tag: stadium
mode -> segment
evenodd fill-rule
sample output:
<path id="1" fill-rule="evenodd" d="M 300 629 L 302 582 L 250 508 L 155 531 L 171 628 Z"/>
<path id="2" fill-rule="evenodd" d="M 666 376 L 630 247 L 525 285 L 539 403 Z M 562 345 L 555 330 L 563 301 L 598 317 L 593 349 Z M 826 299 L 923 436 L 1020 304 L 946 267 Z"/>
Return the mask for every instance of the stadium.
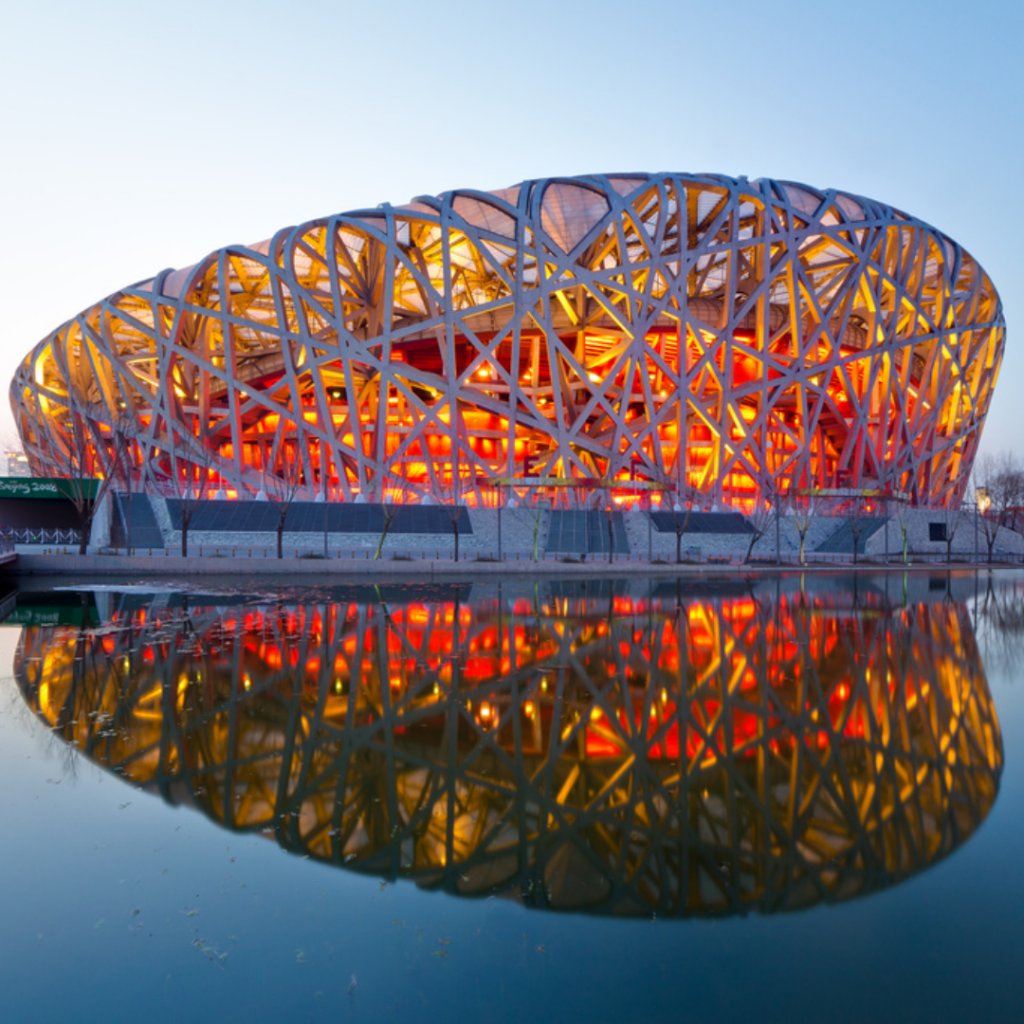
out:
<path id="1" fill-rule="evenodd" d="M 139 483 L 170 495 L 197 488 L 207 497 L 244 500 L 287 486 L 305 501 L 494 504 L 508 495 L 542 494 L 557 507 L 629 506 L 645 493 L 748 511 L 788 496 L 827 493 L 901 497 L 920 507 L 951 507 L 961 501 L 999 371 L 1006 330 L 998 293 L 978 263 L 947 236 L 894 208 L 843 192 L 778 181 L 665 173 L 544 179 L 489 193 L 465 190 L 313 220 L 253 246 L 227 246 L 185 269 L 169 270 L 104 298 L 45 337 L 22 362 L 11 383 L 12 410 L 34 474 L 116 477 L 123 464 Z"/>

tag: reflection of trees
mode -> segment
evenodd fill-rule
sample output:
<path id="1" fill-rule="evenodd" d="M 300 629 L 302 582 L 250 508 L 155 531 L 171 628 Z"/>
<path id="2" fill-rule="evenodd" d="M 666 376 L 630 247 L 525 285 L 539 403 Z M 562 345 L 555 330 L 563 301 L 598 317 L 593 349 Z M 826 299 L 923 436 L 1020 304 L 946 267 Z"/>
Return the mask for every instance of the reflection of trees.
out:
<path id="1" fill-rule="evenodd" d="M 273 829 L 282 846 L 339 865 L 467 895 L 506 892 L 534 906 L 617 914 L 712 914 L 784 910 L 865 894 L 913 874 L 950 852 L 974 832 L 995 799 L 1003 759 L 999 729 L 965 606 L 949 600 L 888 611 L 873 595 L 805 595 L 639 598 L 554 586 L 532 598 L 524 591 L 469 603 L 456 595 L 264 607 L 168 609 L 117 616 L 76 652 L 73 631 L 26 629 L 16 664 L 25 698 L 57 732 L 97 762 L 177 802 L 192 801 L 228 829 Z"/>
<path id="2" fill-rule="evenodd" d="M 991 671 L 1011 679 L 1019 672 L 1024 659 L 1024 581 L 1017 578 L 994 578 L 990 573 L 981 578 L 975 606 L 976 623 L 979 645 L 984 652 L 985 661 Z"/>

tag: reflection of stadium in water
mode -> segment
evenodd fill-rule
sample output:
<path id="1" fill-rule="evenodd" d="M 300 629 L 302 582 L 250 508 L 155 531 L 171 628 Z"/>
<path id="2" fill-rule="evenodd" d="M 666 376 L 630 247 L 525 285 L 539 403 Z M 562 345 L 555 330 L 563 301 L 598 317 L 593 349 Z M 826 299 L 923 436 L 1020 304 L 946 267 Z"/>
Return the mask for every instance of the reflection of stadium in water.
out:
<path id="1" fill-rule="evenodd" d="M 465 895 L 508 894 L 533 906 L 611 914 L 706 915 L 785 910 L 855 897 L 898 882 L 947 855 L 975 831 L 996 799 L 1003 758 L 999 727 L 964 602 L 947 599 L 888 607 L 878 592 L 773 590 L 707 596 L 675 592 L 638 597 L 604 586 L 360 589 L 320 602 L 188 606 L 179 598 L 156 597 L 133 609 L 124 598 L 99 628 L 26 628 L 15 665 L 25 698 L 54 731 L 94 761 L 176 803 L 191 802 L 230 830 L 272 830 L 283 847 L 353 869 Z"/>

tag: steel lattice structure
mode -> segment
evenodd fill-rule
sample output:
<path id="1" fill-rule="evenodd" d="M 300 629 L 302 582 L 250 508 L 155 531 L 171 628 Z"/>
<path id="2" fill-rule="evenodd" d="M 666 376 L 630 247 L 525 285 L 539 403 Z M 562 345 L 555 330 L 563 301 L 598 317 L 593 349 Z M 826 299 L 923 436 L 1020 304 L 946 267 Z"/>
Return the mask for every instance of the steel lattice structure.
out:
<path id="1" fill-rule="evenodd" d="M 469 895 L 509 894 L 533 906 L 608 914 L 709 915 L 790 909 L 863 895 L 900 881 L 948 854 L 975 832 L 995 801 L 1004 758 L 999 726 L 965 606 L 952 600 L 895 608 L 849 593 L 640 600 L 611 592 L 581 597 L 577 586 L 532 600 L 525 591 L 466 604 L 455 590 L 397 602 L 356 596 L 341 603 L 129 611 L 96 630 L 27 628 L 14 665 L 25 699 L 51 728 L 97 763 L 176 802 L 187 799 L 228 829 L 270 832 L 287 849 L 353 869 Z"/>
<path id="2" fill-rule="evenodd" d="M 339 497 L 446 495 L 482 504 L 487 481 L 511 479 L 582 485 L 560 491 L 573 501 L 617 481 L 646 481 L 750 507 L 769 493 L 820 487 L 909 493 L 918 504 L 945 505 L 960 501 L 998 374 L 1005 331 L 999 295 L 977 262 L 948 237 L 895 209 L 861 197 L 789 183 L 708 175 L 638 174 L 529 181 L 499 192 L 457 191 L 311 221 L 255 246 L 221 248 L 197 264 L 116 292 L 57 329 L 29 354 L 12 380 L 11 398 L 22 439 L 36 473 L 66 469 L 72 417 L 80 417 L 93 445 L 95 473 L 112 472 L 112 432 L 128 433 L 139 473 L 153 480 L 210 479 L 233 495 L 248 496 L 298 463 L 307 490 Z"/>

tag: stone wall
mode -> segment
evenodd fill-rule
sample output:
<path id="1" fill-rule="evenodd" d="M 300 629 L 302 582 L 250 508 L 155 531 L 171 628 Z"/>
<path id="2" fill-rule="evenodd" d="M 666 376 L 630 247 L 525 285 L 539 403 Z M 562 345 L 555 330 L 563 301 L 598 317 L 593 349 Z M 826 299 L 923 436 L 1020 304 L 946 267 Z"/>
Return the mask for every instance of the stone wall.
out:
<path id="1" fill-rule="evenodd" d="M 529 556 L 533 550 L 536 527 L 539 553 L 543 553 L 547 537 L 550 514 L 545 510 L 503 508 L 500 515 L 501 555 Z M 190 552 L 198 549 L 276 552 L 276 533 L 263 531 L 257 533 L 191 530 L 188 534 Z M 499 514 L 497 510 L 468 508 L 473 533 L 460 533 L 460 554 L 467 557 L 498 556 Z M 388 533 L 383 544 L 382 556 L 422 555 L 451 557 L 455 545 L 452 533 L 431 534 Z M 376 551 L 380 538 L 379 533 L 328 533 L 328 551 L 332 554 L 354 554 L 358 557 Z M 287 532 L 282 537 L 284 552 L 323 553 L 323 533 Z M 165 500 L 161 497 L 151 497 L 154 513 L 164 535 L 166 547 L 173 551 L 181 551 L 181 531 L 173 528 Z"/>
<path id="2" fill-rule="evenodd" d="M 950 523 L 949 514 L 925 509 L 908 510 L 905 518 L 908 551 L 912 554 L 945 556 L 947 549 L 946 541 L 930 541 L 930 523 Z M 953 533 L 952 551 L 954 555 L 973 556 L 977 550 L 979 558 L 986 558 L 988 549 L 984 527 L 972 513 L 960 518 Z M 882 555 L 885 550 L 887 533 L 890 556 L 902 553 L 902 529 L 900 517 L 893 515 L 884 529 L 878 531 L 869 541 L 866 548 L 869 555 Z M 1007 529 L 999 529 L 992 551 L 1015 555 L 1024 554 L 1024 537 Z"/>
<path id="3" fill-rule="evenodd" d="M 472 560 L 498 556 L 531 559 L 536 535 L 538 555 L 545 555 L 551 512 L 532 507 L 468 510 L 473 533 L 460 535 L 461 556 Z M 643 511 L 631 511 L 623 515 L 629 551 L 616 553 L 646 560 L 649 547 L 655 561 L 675 562 L 676 538 L 674 531 L 658 532 Z M 189 552 L 210 551 L 276 554 L 276 534 L 270 532 L 251 533 L 189 530 Z M 686 533 L 682 537 L 681 549 L 683 560 L 741 559 L 747 554 L 750 534 Z M 381 554 L 388 559 L 405 556 L 451 558 L 454 546 L 451 534 L 388 534 Z M 945 556 L 947 543 L 930 539 L 930 523 L 952 523 L 947 513 L 915 508 L 903 516 L 910 556 Z M 752 550 L 754 560 L 775 560 L 778 544 L 782 561 L 794 562 L 799 554 L 800 540 L 795 517 L 782 515 L 777 528 L 773 520 Z M 965 515 L 955 524 L 953 555 L 986 558 L 987 546 L 983 527 L 977 526 L 974 514 Z M 373 533 L 329 533 L 328 554 L 366 559 L 376 551 L 380 535 Z M 891 560 L 898 560 L 902 552 L 901 516 L 891 515 L 886 526 L 876 531 L 865 543 L 867 558 L 883 558 L 887 547 Z M 815 517 L 806 534 L 805 551 L 810 556 L 846 523 L 843 517 Z M 180 551 L 181 533 L 173 527 L 165 499 L 151 495 L 149 499 L 169 552 Z M 283 536 L 284 551 L 290 555 L 323 553 L 323 534 L 287 532 Z M 94 521 L 91 545 L 96 548 L 109 544 L 112 503 L 108 495 Z M 1024 555 L 1024 537 L 1006 529 L 1000 530 L 993 549 L 995 554 Z M 587 561 L 606 561 L 606 555 L 592 554 Z"/>
<path id="4" fill-rule="evenodd" d="M 697 533 L 685 532 L 681 542 L 681 553 L 684 560 L 692 557 L 701 559 L 729 557 L 735 559 L 745 557 L 750 543 L 751 535 L 747 533 L 725 534 Z M 624 517 L 631 552 L 646 557 L 648 550 L 648 518 L 645 512 L 628 512 Z M 798 557 L 800 546 L 799 534 L 793 517 L 783 516 L 779 522 L 778 539 L 782 560 Z M 809 554 L 828 539 L 843 523 L 840 519 L 819 518 L 812 521 L 805 537 L 805 550 Z M 676 556 L 676 535 L 674 530 L 659 532 L 652 527 L 650 534 L 650 546 L 654 558 L 674 561 Z M 755 544 L 750 557 L 757 559 L 774 559 L 776 555 L 776 527 L 773 519 L 761 538 Z"/>

